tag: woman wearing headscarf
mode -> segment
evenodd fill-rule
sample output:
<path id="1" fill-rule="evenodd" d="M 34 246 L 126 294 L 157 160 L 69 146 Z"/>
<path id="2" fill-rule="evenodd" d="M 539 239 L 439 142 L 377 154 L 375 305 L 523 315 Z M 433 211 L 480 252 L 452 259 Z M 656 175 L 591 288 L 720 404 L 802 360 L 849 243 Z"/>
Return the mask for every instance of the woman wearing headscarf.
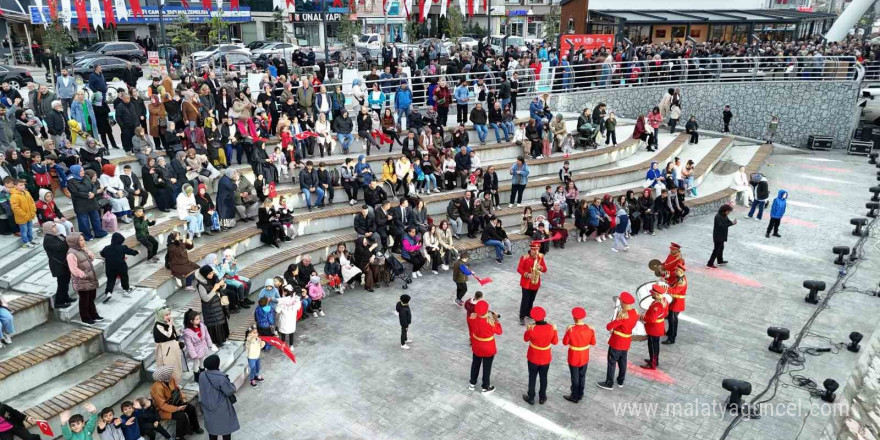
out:
<path id="1" fill-rule="evenodd" d="M 42 224 L 43 236 L 43 246 L 48 259 L 50 271 L 53 277 L 56 278 L 57 285 L 53 308 L 60 309 L 68 307 L 72 302 L 69 296 L 69 290 L 71 278 L 71 273 L 67 261 L 67 256 L 69 248 L 64 236 L 60 235 L 56 222 L 49 221 Z"/>
<path id="2" fill-rule="evenodd" d="M 153 139 L 154 143 L 157 148 L 162 146 L 162 136 L 166 130 L 169 121 L 168 114 L 165 106 L 161 101 L 157 93 L 150 98 L 150 102 L 147 109 L 149 114 L 149 134 Z"/>
<path id="3" fill-rule="evenodd" d="M 201 267 L 196 275 L 196 281 L 199 283 L 197 288 L 201 302 L 201 308 L 204 324 L 207 328 L 210 337 L 214 344 L 221 346 L 229 338 L 229 329 L 226 315 L 223 310 L 223 303 L 228 301 L 228 297 L 224 296 L 226 284 L 213 270 L 210 266 L 206 265 Z"/>
<path id="4" fill-rule="evenodd" d="M 199 385 L 199 397 L 204 417 L 205 428 L 208 432 L 210 440 L 216 440 L 221 437 L 225 440 L 231 440 L 231 434 L 240 428 L 233 402 L 236 388 L 225 373 L 219 370 L 220 364 L 220 358 L 216 355 L 210 355 L 204 362 L 206 371 L 201 374 L 198 381 Z"/>
<path id="5" fill-rule="evenodd" d="M 551 236 L 559 235 L 558 239 L 553 241 L 553 247 L 559 247 L 564 249 L 568 236 L 568 231 L 565 226 L 565 220 L 567 216 L 565 212 L 562 208 L 559 202 L 554 202 L 552 207 L 547 216 L 550 226 L 550 230 Z"/>
<path id="6" fill-rule="evenodd" d="M 633 133 L 632 138 L 639 140 L 638 148 L 641 148 L 643 142 L 647 141 L 649 137 L 646 127 L 645 118 L 643 114 L 640 114 L 637 119 L 634 129 Z M 651 151 L 649 147 L 648 151 Z"/>
<path id="7" fill-rule="evenodd" d="M 290 239 L 285 232 L 278 213 L 273 204 L 273 199 L 267 197 L 263 202 L 258 210 L 258 216 L 257 225 L 261 230 L 261 242 L 265 243 L 279 249 L 279 242 L 283 239 L 290 242 Z"/>
<path id="8" fill-rule="evenodd" d="M 248 304 L 244 301 L 248 293 L 244 284 L 239 282 L 234 285 L 231 282 L 235 280 L 226 280 L 224 271 L 219 256 L 215 253 L 210 253 L 198 263 L 201 266 L 210 266 L 218 278 L 225 281 L 226 285 L 221 296 L 225 295 L 229 300 L 228 306 L 224 306 L 224 311 L 230 313 L 235 314 L 240 312 L 239 308 L 250 308 Z"/>
<path id="9" fill-rule="evenodd" d="M 190 238 L 196 237 L 200 237 L 202 232 L 205 232 L 205 228 L 202 215 L 200 209 L 200 205 L 196 202 L 196 198 L 192 187 L 189 183 L 183 184 L 183 190 L 176 200 L 177 208 L 177 215 L 179 219 L 187 221 L 187 230 Z M 207 231 L 208 236 L 213 234 L 209 231 Z"/>
<path id="10" fill-rule="evenodd" d="M 81 233 L 73 232 L 65 239 L 69 249 L 65 259 L 72 278 L 73 286 L 79 297 L 78 301 L 80 317 L 83 322 L 90 325 L 103 320 L 98 314 L 95 304 L 96 290 L 98 286 L 97 275 L 93 265 L 94 255 L 86 246 L 85 239 Z"/>
<path id="11" fill-rule="evenodd" d="M 102 168 L 102 173 L 99 180 L 107 195 L 111 206 L 111 211 L 124 223 L 132 223 L 132 212 L 121 180 L 116 173 L 116 165 L 112 164 L 105 164 Z"/>
<path id="12" fill-rule="evenodd" d="M 645 181 L 643 185 L 646 189 L 653 188 L 655 192 L 658 196 L 663 189 L 666 189 L 665 181 L 661 170 L 659 170 L 657 162 L 651 162 L 650 169 L 646 172 L 646 176 Z"/>
<path id="13" fill-rule="evenodd" d="M 258 198 L 256 197 L 254 185 L 244 176 L 238 174 L 236 180 L 236 189 L 234 193 L 235 210 L 243 222 L 254 221 L 257 215 L 259 207 L 257 202 Z"/>
<path id="14" fill-rule="evenodd" d="M 238 274 L 239 270 L 235 256 L 235 252 L 231 249 L 224 250 L 222 259 L 219 265 L 220 274 L 228 286 L 234 287 L 237 291 L 241 292 L 241 300 L 240 307 L 247 309 L 255 302 L 246 297 L 250 292 L 251 287 L 249 278 Z"/>
<path id="15" fill-rule="evenodd" d="M 158 154 L 154 145 L 158 145 L 158 142 L 154 144 L 156 138 L 152 138 L 147 135 L 143 128 L 135 128 L 134 132 L 135 134 L 132 138 L 132 150 L 141 165 L 146 165 L 148 158 L 157 158 Z"/>
<path id="16" fill-rule="evenodd" d="M 194 272 L 200 268 L 188 258 L 188 250 L 192 249 L 193 245 L 191 239 L 187 238 L 183 239 L 178 231 L 172 231 L 167 238 L 167 249 L 165 261 L 165 265 L 172 273 L 176 280 L 178 287 L 182 287 L 184 282 L 180 280 L 185 280 L 186 290 L 191 291 L 196 290 L 192 285 L 194 277 Z"/>
<path id="17" fill-rule="evenodd" d="M 98 145 L 95 138 L 88 137 L 80 148 L 79 150 L 80 160 L 84 168 L 93 170 L 97 173 L 101 173 L 103 164 L 110 163 L 102 157 L 106 154 L 106 150 Z"/>
<path id="18" fill-rule="evenodd" d="M 179 341 L 180 337 L 173 322 L 170 309 L 166 306 L 157 310 L 155 314 L 155 321 L 152 332 L 154 341 L 156 344 L 156 369 L 166 366 L 172 367 L 173 371 L 172 375 L 176 382 L 182 382 L 183 360 L 181 348 L 182 342 Z"/>
<path id="19" fill-rule="evenodd" d="M 207 187 L 202 183 L 200 183 L 195 198 L 203 218 L 203 222 L 206 233 L 210 235 L 211 233 L 220 231 L 220 219 L 213 201 L 207 191 Z"/>
<path id="20" fill-rule="evenodd" d="M 152 158 L 148 158 L 146 163 L 142 168 L 141 174 L 144 186 L 147 191 L 152 197 L 158 209 L 162 212 L 169 212 L 174 205 L 173 194 L 170 183 L 165 179 L 163 171 L 157 165 L 157 159 Z"/>
<path id="21" fill-rule="evenodd" d="M 182 439 L 191 434 L 201 434 L 205 432 L 199 427 L 196 407 L 186 401 L 182 391 L 173 376 L 174 372 L 172 366 L 157 367 L 153 375 L 154 382 L 150 389 L 150 395 L 161 420 L 174 420 L 176 428 L 175 438 Z"/>
<path id="22" fill-rule="evenodd" d="M 225 175 L 221 177 L 218 183 L 217 199 L 216 203 L 217 211 L 222 232 L 235 226 L 235 194 L 237 187 L 236 179 L 238 175 L 237 171 L 233 169 L 227 169 L 224 171 Z"/>

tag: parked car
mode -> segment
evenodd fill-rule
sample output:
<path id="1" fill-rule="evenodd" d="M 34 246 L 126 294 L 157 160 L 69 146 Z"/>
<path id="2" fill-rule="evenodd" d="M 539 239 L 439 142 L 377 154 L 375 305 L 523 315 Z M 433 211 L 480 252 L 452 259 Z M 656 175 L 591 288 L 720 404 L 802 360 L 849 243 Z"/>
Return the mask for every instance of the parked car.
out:
<path id="1" fill-rule="evenodd" d="M 478 45 L 479 41 L 475 38 L 464 36 L 466 37 L 461 37 L 458 41 L 458 43 L 462 48 L 470 50 L 474 50 Z"/>
<path id="2" fill-rule="evenodd" d="M 523 37 L 517 36 L 492 35 L 489 40 L 490 45 L 496 53 L 503 53 L 508 47 L 513 46 L 517 48 L 520 53 L 528 50 Z"/>
<path id="3" fill-rule="evenodd" d="M 300 47 L 290 43 L 276 42 L 269 42 L 256 49 L 251 49 L 251 58 L 256 59 L 262 55 L 266 55 L 270 57 L 274 55 L 282 55 L 289 58 L 293 51 Z"/>
<path id="4" fill-rule="evenodd" d="M 123 79 L 126 67 L 131 66 L 136 76 L 141 78 L 142 72 L 140 65 L 125 60 L 117 57 L 101 56 L 83 59 L 77 62 L 73 66 L 73 75 L 80 78 L 86 84 L 91 74 L 97 65 L 101 65 L 103 74 L 106 80 L 110 81 L 116 78 Z"/>
<path id="5" fill-rule="evenodd" d="M 74 52 L 66 57 L 68 63 L 73 63 L 86 58 L 91 58 L 99 56 L 111 56 L 130 61 L 136 64 L 142 64 L 147 58 L 147 53 L 145 49 L 136 43 L 132 42 L 101 42 L 91 46 L 84 51 Z"/>
<path id="6" fill-rule="evenodd" d="M 0 83 L 4 82 L 8 82 L 11 88 L 16 89 L 23 89 L 28 82 L 34 82 L 31 74 L 28 70 L 21 68 L 4 65 L 0 65 Z"/>
<path id="7" fill-rule="evenodd" d="M 250 69 L 255 67 L 254 63 L 251 59 L 249 52 L 242 50 L 232 51 L 223 53 L 218 52 L 211 56 L 194 60 L 194 69 L 198 70 L 204 67 L 213 65 L 231 70 L 240 71 L 242 66 L 246 69 Z"/>
<path id="8" fill-rule="evenodd" d="M 254 50 L 259 48 L 267 44 L 271 43 L 270 41 L 262 40 L 258 40 L 247 44 L 245 47 L 250 50 Z"/>
<path id="9" fill-rule="evenodd" d="M 238 45 L 232 44 L 224 44 L 222 45 L 212 45 L 200 51 L 196 51 L 191 55 L 191 59 L 197 62 L 203 59 L 209 59 L 214 55 L 219 53 L 222 54 L 235 51 L 242 51 L 248 53 L 250 56 L 250 50 Z"/>

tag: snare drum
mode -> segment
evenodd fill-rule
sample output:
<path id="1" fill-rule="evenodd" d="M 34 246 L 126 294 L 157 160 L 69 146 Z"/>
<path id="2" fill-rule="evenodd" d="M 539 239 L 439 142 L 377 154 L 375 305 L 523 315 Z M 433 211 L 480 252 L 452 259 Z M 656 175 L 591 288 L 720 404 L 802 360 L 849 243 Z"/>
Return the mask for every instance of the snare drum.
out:
<path id="1" fill-rule="evenodd" d="M 640 310 L 644 312 L 647 311 L 650 306 L 654 301 L 654 300 L 651 294 L 651 288 L 653 284 L 660 284 L 665 286 L 665 283 L 651 282 L 647 282 L 638 287 L 636 291 L 636 303 Z M 671 303 L 672 299 L 671 295 L 667 293 L 663 294 L 668 304 Z"/>
<path id="2" fill-rule="evenodd" d="M 639 342 L 647 340 L 647 334 L 643 323 L 640 319 L 636 324 L 632 331 L 631 341 Z M 612 321 L 616 319 L 622 308 L 619 298 L 615 296 L 614 298 L 615 308 L 611 319 Z M 650 291 L 650 282 L 648 288 Z"/>

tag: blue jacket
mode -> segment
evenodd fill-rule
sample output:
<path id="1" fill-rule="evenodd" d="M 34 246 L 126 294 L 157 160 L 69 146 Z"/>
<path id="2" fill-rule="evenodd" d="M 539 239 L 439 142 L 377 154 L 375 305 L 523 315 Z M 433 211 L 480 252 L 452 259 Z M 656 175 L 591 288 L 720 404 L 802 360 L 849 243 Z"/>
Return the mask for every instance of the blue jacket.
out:
<path id="1" fill-rule="evenodd" d="M 510 169 L 510 173 L 512 176 L 512 184 L 524 185 L 528 184 L 528 177 L 530 173 L 529 168 L 527 164 L 523 164 L 522 168 L 518 168 L 518 164 L 514 162 L 514 165 Z"/>
<path id="2" fill-rule="evenodd" d="M 95 115 L 93 106 L 90 100 L 84 100 L 87 110 L 84 111 L 82 104 L 72 101 L 70 108 L 70 119 L 77 121 L 81 129 L 85 129 L 86 118 L 89 119 L 90 132 L 94 138 L 98 139 L 97 121 Z"/>
<path id="3" fill-rule="evenodd" d="M 543 104 L 539 101 L 534 101 L 534 100 L 530 103 L 529 110 L 530 114 L 530 118 L 534 119 L 539 122 L 544 117 L 544 113 Z"/>
<path id="4" fill-rule="evenodd" d="M 90 76 L 88 83 L 89 89 L 93 91 L 97 91 L 101 92 L 105 101 L 106 101 L 107 88 L 107 84 L 103 74 L 99 74 L 94 71 Z"/>
<path id="5" fill-rule="evenodd" d="M 624 214 L 617 216 L 617 222 L 615 226 L 615 233 L 626 233 L 628 224 L 629 224 L 629 220 L 628 215 Z"/>
<path id="6" fill-rule="evenodd" d="M 405 89 L 400 88 L 395 95 L 395 108 L 400 109 L 408 109 L 412 103 L 412 92 L 409 88 Z"/>
<path id="7" fill-rule="evenodd" d="M 257 306 L 255 312 L 255 321 L 258 328 L 268 328 L 275 325 L 275 314 L 274 310 L 270 306 L 269 311 L 264 311 L 263 307 Z"/>
<path id="8" fill-rule="evenodd" d="M 385 100 L 385 93 L 380 91 L 379 95 L 378 95 L 377 99 L 373 99 L 373 91 L 371 90 L 367 92 L 367 103 L 370 108 L 380 108 L 384 106 Z"/>
<path id="9" fill-rule="evenodd" d="M 777 198 L 773 201 L 770 214 L 772 218 L 777 219 L 781 219 L 785 213 L 788 195 L 787 191 L 779 189 Z"/>
<path id="10" fill-rule="evenodd" d="M 597 206 L 593 204 L 590 204 L 588 210 L 589 218 L 588 222 L 590 226 L 598 226 L 600 219 L 604 216 L 604 212 L 601 207 L 602 206 Z"/>
<path id="11" fill-rule="evenodd" d="M 454 89 L 453 96 L 457 103 L 462 105 L 467 104 L 469 96 L 469 91 L 467 87 L 460 85 Z"/>
<path id="12" fill-rule="evenodd" d="M 60 99 L 71 99 L 74 97 L 77 87 L 76 81 L 73 76 L 68 76 L 69 83 L 65 86 L 62 81 L 62 76 L 58 75 L 56 81 L 55 85 L 56 91 L 56 96 Z"/>

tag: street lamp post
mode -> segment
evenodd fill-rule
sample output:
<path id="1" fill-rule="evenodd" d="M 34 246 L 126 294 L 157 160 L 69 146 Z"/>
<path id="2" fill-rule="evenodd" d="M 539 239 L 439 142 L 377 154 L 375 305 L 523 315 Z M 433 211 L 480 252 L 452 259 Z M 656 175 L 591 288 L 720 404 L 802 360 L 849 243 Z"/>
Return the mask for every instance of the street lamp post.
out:
<path id="1" fill-rule="evenodd" d="M 330 61 L 329 52 L 328 41 L 329 37 L 328 32 L 328 27 L 327 23 L 329 19 L 329 7 L 330 3 L 329 0 L 323 0 L 324 18 L 323 22 L 324 44 L 324 50 L 325 60 L 324 58 L 325 65 L 329 65 Z"/>

